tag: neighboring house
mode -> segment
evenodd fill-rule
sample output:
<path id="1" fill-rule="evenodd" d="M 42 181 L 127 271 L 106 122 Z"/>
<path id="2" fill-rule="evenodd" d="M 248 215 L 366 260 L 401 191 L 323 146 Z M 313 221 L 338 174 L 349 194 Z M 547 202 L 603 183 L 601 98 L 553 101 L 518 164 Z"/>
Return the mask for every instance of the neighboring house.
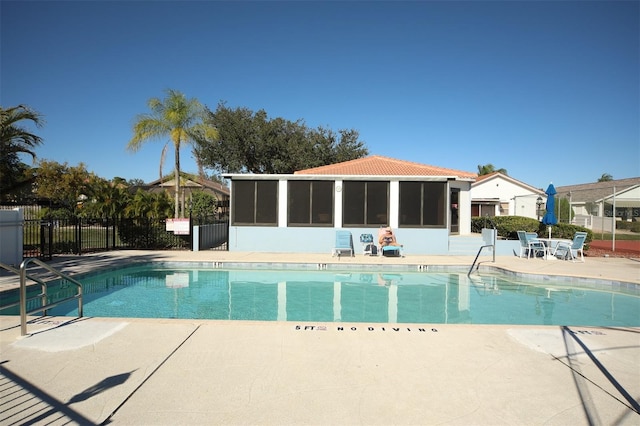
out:
<path id="1" fill-rule="evenodd" d="M 594 230 L 611 230 L 613 226 L 612 222 L 614 215 L 616 220 L 635 221 L 640 220 L 640 177 L 600 182 L 556 187 L 558 199 L 567 199 L 567 211 L 560 210 L 559 215 L 561 221 L 566 222 L 569 218 L 569 210 L 573 212 L 572 217 L 572 223 Z M 615 203 L 615 216 L 614 214 L 614 202 Z"/>
<path id="2" fill-rule="evenodd" d="M 471 209 L 470 188 L 476 177 L 475 173 L 432 166 L 375 155 L 350 161 L 298 171 L 293 174 L 227 174 L 222 176 L 231 180 L 231 217 L 228 247 L 230 251 L 301 252 L 329 252 L 335 244 L 335 230 L 348 229 L 352 234 L 356 251 L 360 249 L 359 234 L 373 234 L 376 238 L 380 227 L 388 225 L 395 229 L 398 242 L 404 245 L 407 254 L 449 254 L 450 235 L 469 235 L 471 231 Z"/>
<path id="3" fill-rule="evenodd" d="M 611 216 L 615 207 L 615 216 L 621 220 L 632 221 L 640 220 L 640 183 L 620 191 L 616 190 L 611 194 L 595 201 L 600 206 L 598 216 Z"/>
<path id="4" fill-rule="evenodd" d="M 218 202 L 228 202 L 230 195 L 229 188 L 221 183 L 201 178 L 191 174 L 180 172 L 182 195 L 183 200 L 188 200 L 192 192 L 197 191 L 201 191 L 214 196 Z M 153 181 L 147 184 L 138 186 L 137 187 L 149 192 L 155 193 L 159 192 L 166 191 L 173 197 L 175 186 L 175 181 L 172 173 L 171 176 Z"/>
<path id="5" fill-rule="evenodd" d="M 478 176 L 475 182 L 471 183 L 471 216 L 522 216 L 536 219 L 540 219 L 543 213 L 546 202 L 546 195 L 544 191 L 531 186 L 499 172 L 495 172 L 485 175 Z"/>
<path id="6" fill-rule="evenodd" d="M 228 217 L 230 193 L 229 188 L 221 183 L 205 179 L 198 176 L 182 172 L 180 172 L 181 182 L 181 194 L 179 198 L 183 214 L 188 216 L 189 203 L 193 192 L 200 191 L 215 197 L 217 203 L 217 207 L 215 213 L 219 219 Z M 135 193 L 138 189 L 152 193 L 167 192 L 169 196 L 173 199 L 175 190 L 175 181 L 172 175 L 151 182 L 147 184 L 139 185 L 132 187 L 131 191 Z"/>

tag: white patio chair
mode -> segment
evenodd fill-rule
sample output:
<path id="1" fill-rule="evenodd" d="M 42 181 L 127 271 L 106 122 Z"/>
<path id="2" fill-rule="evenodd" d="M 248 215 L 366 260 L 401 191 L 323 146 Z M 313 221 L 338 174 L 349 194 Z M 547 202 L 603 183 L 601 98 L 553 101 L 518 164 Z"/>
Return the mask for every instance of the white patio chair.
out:
<path id="1" fill-rule="evenodd" d="M 520 253 L 519 257 L 523 258 L 526 254 L 526 258 L 537 257 L 538 253 L 542 253 L 543 257 L 546 251 L 546 247 L 543 242 L 537 239 L 537 234 L 533 233 L 528 233 L 524 231 L 517 231 L 519 242 L 520 240 Z"/>
<path id="2" fill-rule="evenodd" d="M 556 247 L 553 253 L 553 255 L 559 258 L 566 259 L 571 259 L 574 263 L 580 253 L 580 258 L 583 263 L 584 261 L 584 244 L 586 240 L 587 234 L 586 232 L 576 232 L 573 239 L 571 243 L 560 242 Z"/>

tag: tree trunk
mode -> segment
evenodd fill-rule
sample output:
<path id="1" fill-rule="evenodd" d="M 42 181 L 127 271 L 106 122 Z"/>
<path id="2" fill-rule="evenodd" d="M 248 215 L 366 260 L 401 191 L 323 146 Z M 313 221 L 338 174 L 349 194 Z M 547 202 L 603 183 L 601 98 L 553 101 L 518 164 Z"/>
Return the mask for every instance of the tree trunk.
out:
<path id="1" fill-rule="evenodd" d="M 179 218 L 179 205 L 180 183 L 180 165 L 179 142 L 177 142 L 175 150 L 175 168 L 174 172 L 175 190 L 174 218 Z"/>

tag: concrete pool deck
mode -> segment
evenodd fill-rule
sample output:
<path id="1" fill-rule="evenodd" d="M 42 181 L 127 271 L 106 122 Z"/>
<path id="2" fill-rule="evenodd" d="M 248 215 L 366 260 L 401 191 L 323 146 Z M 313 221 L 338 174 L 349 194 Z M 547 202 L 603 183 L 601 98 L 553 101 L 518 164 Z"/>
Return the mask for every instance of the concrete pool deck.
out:
<path id="1" fill-rule="evenodd" d="M 0 408 L 0 424 L 228 424 L 237 425 L 465 424 L 640 424 L 640 328 L 426 324 L 422 325 L 270 322 L 47 317 L 31 319 L 28 336 L 20 338 L 19 317 L 0 317 Z M 472 265 L 473 256 L 408 256 L 404 258 L 333 257 L 321 254 L 277 254 L 218 252 L 140 252 L 122 251 L 55 259 L 54 265 L 67 275 L 138 261 L 261 262 L 338 263 L 436 265 Z M 495 267 L 518 273 L 580 277 L 640 284 L 640 262 L 622 258 L 587 258 L 585 263 L 520 259 L 515 257 L 497 257 Z M 14 277 L 1 275 L 0 290 L 16 286 Z M 483 256 L 481 270 L 489 264 L 490 256 Z"/>

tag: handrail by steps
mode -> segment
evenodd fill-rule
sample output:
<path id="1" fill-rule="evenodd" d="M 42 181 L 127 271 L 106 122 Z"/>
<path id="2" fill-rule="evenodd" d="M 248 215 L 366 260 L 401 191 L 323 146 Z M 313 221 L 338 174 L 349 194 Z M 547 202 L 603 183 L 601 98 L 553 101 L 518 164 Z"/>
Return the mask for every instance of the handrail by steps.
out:
<path id="1" fill-rule="evenodd" d="M 47 288 L 46 283 L 39 279 L 29 275 L 27 275 L 27 278 L 39 284 L 41 288 L 41 293 L 28 299 L 27 302 L 38 298 L 42 298 L 42 304 L 45 304 L 47 295 L 46 292 Z M 10 265 L 0 262 L 0 267 L 6 270 L 15 274 L 20 278 L 20 270 Z M 10 303 L 4 305 L 0 305 L 0 310 L 2 310 L 17 306 L 20 304 L 19 298 L 18 301 Z"/>
<path id="2" fill-rule="evenodd" d="M 492 229 L 482 228 L 482 235 L 483 239 L 486 244 L 480 247 L 480 248 L 467 274 L 469 277 L 483 249 L 489 247 L 493 248 L 493 262 L 495 263 L 496 242 L 497 236 L 497 231 L 494 224 L 494 228 Z"/>
<path id="3" fill-rule="evenodd" d="M 481 246 L 469 270 L 467 274 L 467 276 L 470 276 L 471 273 L 482 250 L 483 249 L 488 247 L 492 247 L 494 248 L 493 253 L 494 257 L 493 261 L 495 262 L 495 246 L 493 245 L 485 245 Z"/>
<path id="4" fill-rule="evenodd" d="M 83 293 L 82 284 L 78 281 L 64 274 L 42 261 L 36 258 L 27 258 L 20 264 L 20 307 L 21 329 L 21 336 L 27 335 L 27 315 L 38 312 L 43 312 L 50 308 L 74 299 L 78 299 L 78 318 L 83 317 Z M 34 263 L 55 275 L 77 286 L 77 292 L 75 295 L 50 303 L 46 297 L 46 283 L 44 283 L 45 288 L 43 302 L 43 306 L 27 311 L 27 290 L 26 281 L 28 277 L 26 272 L 27 268 L 30 263 Z"/>

